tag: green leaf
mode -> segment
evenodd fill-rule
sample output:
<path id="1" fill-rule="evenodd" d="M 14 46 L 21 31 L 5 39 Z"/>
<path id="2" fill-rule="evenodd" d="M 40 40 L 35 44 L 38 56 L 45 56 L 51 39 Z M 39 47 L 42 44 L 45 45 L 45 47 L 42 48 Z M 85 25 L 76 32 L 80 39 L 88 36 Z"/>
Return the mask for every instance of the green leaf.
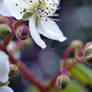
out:
<path id="1" fill-rule="evenodd" d="M 85 65 L 81 63 L 82 64 L 77 64 L 71 67 L 69 71 L 69 72 L 72 76 L 74 78 L 77 80 L 78 80 L 85 84 L 90 84 L 92 87 L 92 70 L 90 69 Z"/>
<path id="2" fill-rule="evenodd" d="M 26 12 L 25 14 L 24 12 L 23 19 L 23 20 L 27 20 L 34 14 L 30 12 Z"/>
<path id="3" fill-rule="evenodd" d="M 8 85 L 8 82 L 4 83 L 0 82 L 0 87 Z"/>
<path id="4" fill-rule="evenodd" d="M 52 89 L 45 91 L 48 92 L 89 92 L 87 89 L 77 82 L 75 81 L 71 81 L 67 88 L 63 89 L 62 90 L 56 87 L 56 85 L 51 88 Z M 34 87 L 30 87 L 24 92 L 42 92 L 40 91 L 36 88 L 35 87 L 33 88 Z"/>
<path id="5" fill-rule="evenodd" d="M 82 87 L 84 86 L 75 81 L 71 81 L 67 88 L 66 89 L 59 91 L 62 92 L 90 92 L 84 87 Z"/>

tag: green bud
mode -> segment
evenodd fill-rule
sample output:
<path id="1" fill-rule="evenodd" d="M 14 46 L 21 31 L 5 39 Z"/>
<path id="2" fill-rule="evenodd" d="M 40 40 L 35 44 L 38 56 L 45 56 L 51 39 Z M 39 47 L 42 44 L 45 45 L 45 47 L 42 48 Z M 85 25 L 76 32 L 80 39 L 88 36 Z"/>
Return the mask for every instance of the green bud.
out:
<path id="1" fill-rule="evenodd" d="M 10 65 L 10 68 L 9 77 L 14 77 L 18 75 L 19 73 L 19 71 L 16 65 Z"/>
<path id="2" fill-rule="evenodd" d="M 29 30 L 27 26 L 23 25 L 19 25 L 17 28 L 15 33 L 17 38 L 20 40 L 24 40 L 28 38 L 29 36 Z"/>
<path id="3" fill-rule="evenodd" d="M 3 40 L 11 31 L 10 27 L 8 25 L 4 24 L 0 24 L 0 40 Z"/>
<path id="4" fill-rule="evenodd" d="M 83 45 L 82 41 L 76 40 L 74 40 L 71 44 L 73 48 L 78 48 L 79 49 L 83 47 Z"/>
<path id="5" fill-rule="evenodd" d="M 56 83 L 57 87 L 60 87 L 58 88 L 63 89 L 67 87 L 69 83 L 70 79 L 67 75 L 63 74 L 61 76 L 60 74 L 57 78 Z"/>
<path id="6" fill-rule="evenodd" d="M 84 50 L 83 54 L 87 63 L 90 64 L 92 64 L 92 43 L 87 43 Z"/>

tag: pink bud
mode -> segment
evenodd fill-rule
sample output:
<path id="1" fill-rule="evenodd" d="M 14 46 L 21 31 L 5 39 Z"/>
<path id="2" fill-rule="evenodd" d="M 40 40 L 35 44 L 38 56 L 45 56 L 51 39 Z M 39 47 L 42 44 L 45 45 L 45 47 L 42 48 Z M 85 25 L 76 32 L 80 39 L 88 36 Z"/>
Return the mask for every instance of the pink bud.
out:
<path id="1" fill-rule="evenodd" d="M 20 24 L 16 29 L 15 34 L 18 39 L 23 40 L 27 39 L 29 36 L 29 30 L 27 26 L 23 24 Z"/>

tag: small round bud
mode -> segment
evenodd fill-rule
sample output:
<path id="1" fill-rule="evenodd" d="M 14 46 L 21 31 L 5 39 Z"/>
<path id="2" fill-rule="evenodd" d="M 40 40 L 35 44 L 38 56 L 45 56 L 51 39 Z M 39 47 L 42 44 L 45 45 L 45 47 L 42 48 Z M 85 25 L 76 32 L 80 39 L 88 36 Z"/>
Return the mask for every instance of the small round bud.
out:
<path id="1" fill-rule="evenodd" d="M 83 47 L 83 45 L 82 41 L 76 40 L 75 40 L 71 43 L 72 47 L 77 48 L 79 49 Z"/>
<path id="2" fill-rule="evenodd" d="M 0 24 L 0 40 L 3 40 L 7 35 L 11 33 L 11 28 L 6 24 Z"/>
<path id="3" fill-rule="evenodd" d="M 63 89 L 67 87 L 69 83 L 70 79 L 67 75 L 63 74 L 61 76 L 60 74 L 57 78 L 56 83 L 57 87 L 60 87 L 58 88 Z"/>
<path id="4" fill-rule="evenodd" d="M 28 27 L 24 25 L 19 25 L 21 26 L 18 26 L 15 33 L 17 38 L 21 40 L 24 40 L 28 38 L 29 36 L 29 31 Z"/>
<path id="5" fill-rule="evenodd" d="M 88 43 L 87 43 L 84 49 L 83 56 L 84 54 L 85 59 L 88 64 L 92 64 L 92 43 L 90 42 Z"/>
<path id="6" fill-rule="evenodd" d="M 9 77 L 14 77 L 18 75 L 19 73 L 18 69 L 16 65 L 11 64 L 10 67 Z"/>

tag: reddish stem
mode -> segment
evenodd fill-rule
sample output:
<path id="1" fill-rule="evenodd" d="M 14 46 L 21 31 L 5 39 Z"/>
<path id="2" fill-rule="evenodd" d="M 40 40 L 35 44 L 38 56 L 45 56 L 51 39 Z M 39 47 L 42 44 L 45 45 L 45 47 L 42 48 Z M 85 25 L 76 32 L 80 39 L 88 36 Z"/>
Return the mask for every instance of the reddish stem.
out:
<path id="1" fill-rule="evenodd" d="M 50 82 L 50 84 L 47 89 L 48 91 L 51 87 L 52 88 L 56 81 L 57 77 L 58 76 L 62 74 L 66 74 L 69 69 L 74 65 L 78 63 L 74 61 L 76 60 L 74 59 L 71 64 L 67 65 L 62 71 L 58 73 L 54 79 Z"/>
<path id="2" fill-rule="evenodd" d="M 12 53 L 7 51 L 8 50 L 4 48 L 2 44 L 0 44 L 0 49 L 6 53 L 9 57 L 11 62 L 12 63 L 17 65 L 21 75 L 23 76 L 21 77 L 23 77 L 27 80 L 38 88 L 43 92 L 45 91 L 47 87 L 40 83 L 35 77 L 32 73 L 33 72 L 29 71 L 29 69 L 24 65 L 26 64 L 21 63 L 23 62 L 15 58 L 14 57 Z"/>
<path id="3" fill-rule="evenodd" d="M 66 65 L 66 61 L 72 51 L 73 47 L 71 45 L 65 50 L 64 54 L 63 61 L 62 65 L 63 63 L 62 68 L 63 69 Z"/>
<path id="4" fill-rule="evenodd" d="M 8 34 L 10 35 L 7 35 L 3 42 L 3 43 L 4 48 L 7 48 L 7 46 L 11 40 L 13 36 L 11 35 L 13 34 Z"/>

